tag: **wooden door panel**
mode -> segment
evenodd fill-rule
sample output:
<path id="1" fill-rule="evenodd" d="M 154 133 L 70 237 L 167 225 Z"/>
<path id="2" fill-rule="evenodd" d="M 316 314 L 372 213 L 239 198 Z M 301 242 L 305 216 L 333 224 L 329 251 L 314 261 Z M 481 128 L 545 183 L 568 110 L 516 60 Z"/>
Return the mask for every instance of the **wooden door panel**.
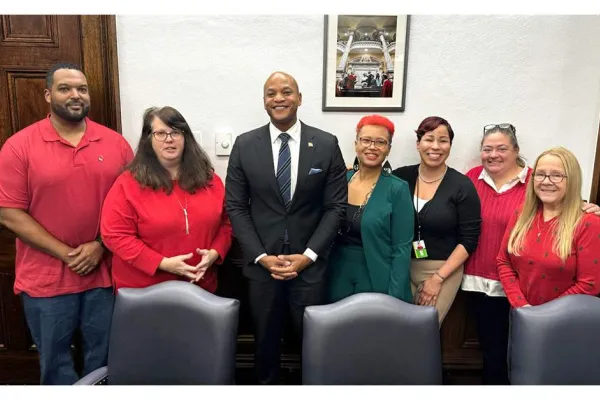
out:
<path id="1" fill-rule="evenodd" d="M 114 16 L 42 15 L 0 15 L 0 148 L 12 134 L 45 117 L 49 112 L 49 106 L 44 100 L 45 79 L 46 71 L 56 62 L 68 62 L 81 65 L 90 84 L 91 104 L 89 117 L 93 120 L 120 132 L 120 119 L 117 65 L 116 28 Z M 15 235 L 0 226 L 0 384 L 13 383 L 39 383 L 39 369 L 37 355 L 27 328 L 19 296 L 13 294 L 14 275 Z"/>
<path id="2" fill-rule="evenodd" d="M 14 274 L 0 273 L 0 287 L 2 290 L 1 296 L 3 315 L 3 322 L 2 326 L 5 336 L 5 345 L 6 350 L 21 351 L 29 351 L 33 349 L 33 342 L 27 328 L 25 318 L 22 309 L 22 304 L 19 297 L 13 295 Z"/>
<path id="3" fill-rule="evenodd" d="M 20 46 L 28 45 L 37 47 L 41 46 L 52 47 L 58 47 L 57 39 L 58 35 L 57 16 L 27 15 L 4 15 L 2 19 L 1 41 L 8 44 L 14 43 Z"/>
<path id="4" fill-rule="evenodd" d="M 0 20 L 2 36 L 0 43 L 0 97 L 9 101 L 0 101 L 0 147 L 7 138 L 16 132 L 15 127 L 19 125 L 15 122 L 16 113 L 23 101 L 29 104 L 44 104 L 43 93 L 44 85 L 40 86 L 41 92 L 18 91 L 16 79 L 21 78 L 44 79 L 46 71 L 55 63 L 63 61 L 81 64 L 82 56 L 82 49 L 80 35 L 80 16 L 2 16 Z M 47 106 L 43 113 L 27 118 L 27 120 L 43 118 L 47 113 Z M 27 88 L 31 90 L 37 89 L 37 85 Z M 34 106 L 33 110 L 39 109 Z"/>
<path id="5" fill-rule="evenodd" d="M 482 357 L 478 340 L 474 317 L 471 315 L 470 310 L 467 306 L 467 296 L 463 291 L 459 290 L 452 306 L 441 328 L 443 362 L 446 368 L 451 369 L 478 369 L 482 367 Z"/>
<path id="6" fill-rule="evenodd" d="M 10 116 L 12 124 L 12 131 L 16 132 L 39 120 L 41 116 L 48 114 L 48 104 L 40 93 L 43 93 L 45 88 L 45 78 L 46 72 L 42 70 L 14 70 L 6 69 L 6 80 L 7 80 Z"/>

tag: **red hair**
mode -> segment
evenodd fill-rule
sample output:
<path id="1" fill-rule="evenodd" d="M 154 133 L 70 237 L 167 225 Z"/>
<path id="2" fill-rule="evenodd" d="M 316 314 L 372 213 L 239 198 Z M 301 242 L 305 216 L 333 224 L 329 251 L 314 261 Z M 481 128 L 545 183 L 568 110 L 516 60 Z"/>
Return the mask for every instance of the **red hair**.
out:
<path id="1" fill-rule="evenodd" d="M 361 119 L 358 123 L 356 128 L 357 134 L 363 126 L 370 125 L 381 126 L 387 129 L 388 133 L 393 136 L 395 129 L 393 122 L 387 118 L 380 115 L 369 115 L 371 116 L 366 116 Z"/>

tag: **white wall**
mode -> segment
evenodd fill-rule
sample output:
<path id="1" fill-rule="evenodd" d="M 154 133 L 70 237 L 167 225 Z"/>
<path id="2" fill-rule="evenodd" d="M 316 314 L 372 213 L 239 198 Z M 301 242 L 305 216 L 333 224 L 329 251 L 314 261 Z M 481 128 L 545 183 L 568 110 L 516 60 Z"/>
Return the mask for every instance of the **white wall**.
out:
<path id="1" fill-rule="evenodd" d="M 456 134 L 449 165 L 463 172 L 478 163 L 478 149 L 483 126 L 489 123 L 512 122 L 516 127 L 523 154 L 531 164 L 540 152 L 549 146 L 564 145 L 577 155 L 584 173 L 583 196 L 587 197 L 590 193 L 600 108 L 600 16 L 446 16 L 412 15 L 409 45 L 406 108 L 404 113 L 383 113 L 396 123 L 396 133 L 390 159 L 393 167 L 418 162 L 414 131 L 422 119 L 431 115 L 439 115 L 449 120 Z M 180 110 L 194 131 L 201 132 L 201 142 L 213 159 L 218 172 L 224 179 L 228 158 L 214 156 L 214 132 L 229 127 L 236 135 L 269 122 L 262 103 L 262 84 L 273 70 L 282 70 L 296 76 L 304 99 L 298 113 L 302 121 L 338 135 L 345 161 L 349 164 L 353 161 L 354 126 L 365 113 L 321 112 L 323 42 L 323 15 L 151 16 L 127 16 L 117 16 L 118 47 L 123 133 L 135 149 L 141 129 L 142 113 L 148 106 L 171 105 Z"/>

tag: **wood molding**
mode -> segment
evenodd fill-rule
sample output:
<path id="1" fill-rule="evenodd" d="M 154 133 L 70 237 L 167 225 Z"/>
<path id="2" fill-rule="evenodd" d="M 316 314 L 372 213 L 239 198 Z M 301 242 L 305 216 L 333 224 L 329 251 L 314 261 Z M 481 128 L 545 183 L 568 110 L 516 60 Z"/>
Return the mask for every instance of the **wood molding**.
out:
<path id="1" fill-rule="evenodd" d="M 120 133 L 122 128 L 121 121 L 117 42 L 116 29 L 116 18 L 112 15 L 81 15 L 82 65 L 91 88 L 92 112 L 96 111 L 96 117 L 92 119 L 103 124 Z M 99 93 L 97 88 L 105 87 L 105 93 Z M 101 101 L 100 107 L 94 107 L 94 101 Z"/>

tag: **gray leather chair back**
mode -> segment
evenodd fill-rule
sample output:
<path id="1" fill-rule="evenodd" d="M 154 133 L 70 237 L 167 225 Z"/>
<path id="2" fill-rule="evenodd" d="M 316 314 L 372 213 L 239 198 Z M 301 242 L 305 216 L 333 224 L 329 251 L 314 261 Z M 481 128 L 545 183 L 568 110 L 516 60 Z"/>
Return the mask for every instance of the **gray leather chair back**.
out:
<path id="1" fill-rule="evenodd" d="M 539 306 L 514 309 L 511 316 L 510 349 L 510 374 L 511 384 L 537 385 L 542 384 L 556 385 L 563 384 L 575 385 L 600 384 L 600 298 L 588 295 L 568 295 Z"/>
<path id="2" fill-rule="evenodd" d="M 307 307 L 304 314 L 303 358 L 302 375 L 304 384 L 365 385 L 393 385 L 442 384 L 442 370 L 439 325 L 437 313 L 433 307 L 426 307 L 409 304 L 388 295 L 377 293 L 360 293 L 329 305 Z"/>
<path id="3" fill-rule="evenodd" d="M 108 358 L 108 385 L 141 385 L 234 384 L 236 344 L 239 307 L 239 300 L 218 297 L 191 283 L 180 281 L 169 281 L 141 289 L 124 288 L 118 291 L 113 315 Z"/>

